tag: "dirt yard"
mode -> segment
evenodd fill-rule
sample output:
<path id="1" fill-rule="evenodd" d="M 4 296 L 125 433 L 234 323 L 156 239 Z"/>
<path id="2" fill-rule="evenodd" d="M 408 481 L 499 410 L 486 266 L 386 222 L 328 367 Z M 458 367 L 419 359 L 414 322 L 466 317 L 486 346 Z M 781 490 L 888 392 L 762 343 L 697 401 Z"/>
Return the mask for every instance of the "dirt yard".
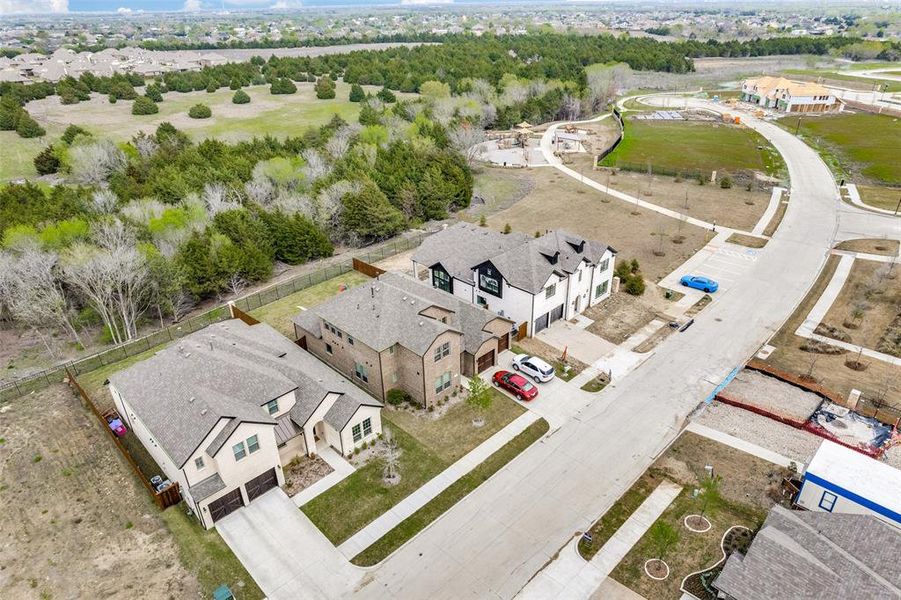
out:
<path id="1" fill-rule="evenodd" d="M 723 189 L 718 185 L 708 183 L 702 186 L 695 180 L 683 180 L 679 182 L 673 177 L 619 170 L 614 176 L 613 169 L 591 170 L 591 160 L 586 157 L 579 157 L 572 166 L 577 170 L 583 168 L 586 176 L 602 184 L 627 194 L 640 197 L 644 201 L 677 211 L 701 220 L 732 228 L 749 231 L 754 227 L 767 208 L 771 195 L 770 191 L 759 190 L 749 191 L 737 184 L 729 189 Z"/>
<path id="2" fill-rule="evenodd" d="M 62 384 L 17 399 L 0 408 L 0 495 L 4 509 L 0 513 L 0 530 L 5 540 L 0 549 L 0 598 L 197 598 L 201 593 L 195 574 L 184 568 L 179 560 L 178 549 L 146 491 L 135 481 L 96 420 Z"/>
<path id="3" fill-rule="evenodd" d="M 647 280 L 657 282 L 700 249 L 706 242 L 708 234 L 704 229 L 686 224 L 652 211 L 640 209 L 596 191 L 551 168 L 517 170 L 516 176 L 531 180 L 535 186 L 526 196 L 508 208 L 487 218 L 488 226 L 501 231 L 508 222 L 513 230 L 531 234 L 559 228 L 608 244 L 617 250 L 619 260 L 637 259 Z M 663 248 L 663 257 L 656 254 Z M 664 240 L 663 245 L 658 241 L 661 236 Z"/>
<path id="4" fill-rule="evenodd" d="M 602 302 L 586 310 L 583 315 L 595 321 L 587 329 L 591 332 L 615 344 L 621 344 L 633 334 L 658 317 L 658 313 L 642 301 L 642 297 L 636 297 L 621 291 L 613 294 Z M 650 288 L 645 294 L 653 292 Z"/>
<path id="5" fill-rule="evenodd" d="M 896 409 L 879 415 L 881 419 L 896 419 L 901 412 L 901 368 L 881 361 L 873 360 L 865 361 L 868 365 L 865 371 L 855 371 L 845 366 L 847 355 L 829 355 L 806 352 L 800 349 L 807 340 L 794 334 L 822 293 L 834 273 L 839 257 L 832 255 L 806 298 L 769 343 L 777 349 L 765 360 L 768 364 L 791 373 L 805 375 L 809 374 L 819 383 L 845 397 L 854 389 L 861 390 L 864 401 L 858 409 L 868 415 L 874 415 L 875 407 L 870 400 L 874 399 Z"/>
<path id="6" fill-rule="evenodd" d="M 899 250 L 899 240 L 877 239 L 854 239 L 847 240 L 836 245 L 836 249 L 854 252 L 874 254 L 888 256 L 898 256 Z"/>

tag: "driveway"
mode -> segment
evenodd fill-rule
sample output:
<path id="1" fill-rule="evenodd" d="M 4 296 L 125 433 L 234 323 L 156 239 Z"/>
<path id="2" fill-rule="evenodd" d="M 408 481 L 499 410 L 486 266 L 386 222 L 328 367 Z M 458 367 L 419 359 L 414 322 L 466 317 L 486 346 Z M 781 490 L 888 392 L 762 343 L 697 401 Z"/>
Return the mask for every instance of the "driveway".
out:
<path id="1" fill-rule="evenodd" d="M 347 595 L 362 577 L 363 571 L 351 565 L 299 509 L 281 489 L 273 489 L 255 500 L 248 506 L 234 512 L 218 522 L 216 527 L 220 534 L 270 600 L 331 599 Z"/>

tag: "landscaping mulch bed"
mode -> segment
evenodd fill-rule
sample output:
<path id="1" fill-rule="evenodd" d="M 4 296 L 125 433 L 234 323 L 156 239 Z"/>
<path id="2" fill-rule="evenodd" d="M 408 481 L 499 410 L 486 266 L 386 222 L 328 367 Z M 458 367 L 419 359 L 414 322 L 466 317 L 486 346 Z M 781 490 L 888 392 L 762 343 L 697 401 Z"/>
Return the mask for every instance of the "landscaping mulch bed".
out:
<path id="1" fill-rule="evenodd" d="M 321 457 L 298 456 L 285 465 L 284 472 L 285 483 L 283 489 L 288 496 L 292 496 L 296 494 L 332 472 L 333 468 L 325 461 Z"/>

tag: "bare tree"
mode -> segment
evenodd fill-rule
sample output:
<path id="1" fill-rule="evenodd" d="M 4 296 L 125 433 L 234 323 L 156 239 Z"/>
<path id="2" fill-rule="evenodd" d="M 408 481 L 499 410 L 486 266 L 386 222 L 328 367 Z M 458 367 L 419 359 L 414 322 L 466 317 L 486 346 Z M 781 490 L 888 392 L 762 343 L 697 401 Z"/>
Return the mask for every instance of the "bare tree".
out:
<path id="1" fill-rule="evenodd" d="M 486 140 L 486 135 L 484 130 L 467 122 L 463 122 L 462 124 L 448 133 L 448 139 L 452 147 L 462 154 L 470 165 L 482 154 L 481 144 Z"/>
<path id="2" fill-rule="evenodd" d="M 347 125 L 340 128 L 330 137 L 325 146 L 326 151 L 335 161 L 343 158 L 350 148 L 353 137 L 358 133 L 361 128 L 358 124 L 353 125 Z"/>
<path id="3" fill-rule="evenodd" d="M 94 211 L 100 214 L 111 214 L 115 212 L 118 204 L 118 196 L 111 190 L 105 188 L 95 191 L 92 197 L 92 204 Z"/>
<path id="4" fill-rule="evenodd" d="M 579 98 L 569 94 L 564 95 L 560 113 L 563 120 L 573 120 L 578 119 L 581 113 L 581 102 Z"/>
<path id="5" fill-rule="evenodd" d="M 211 217 L 219 213 L 240 208 L 240 204 L 234 197 L 230 190 L 221 182 L 205 184 L 201 197 Z"/>
<path id="6" fill-rule="evenodd" d="M 391 429 L 386 427 L 383 430 L 383 436 L 386 446 L 384 474 L 384 478 L 389 481 L 394 481 L 397 477 L 399 473 L 399 456 L 398 445 Z"/>
<path id="7" fill-rule="evenodd" d="M 133 138 L 133 143 L 138 152 L 141 157 L 146 160 L 152 157 L 156 153 L 159 148 L 159 144 L 152 137 L 148 136 L 141 131 L 138 135 Z"/>
<path id="8" fill-rule="evenodd" d="M 72 178 L 81 183 L 96 185 L 106 181 L 111 175 L 124 169 L 127 164 L 127 160 L 124 153 L 116 144 L 109 140 L 100 140 L 89 144 L 73 146 L 69 151 Z"/>
<path id="9" fill-rule="evenodd" d="M 344 196 L 351 193 L 357 193 L 360 189 L 360 184 L 352 181 L 341 180 L 321 190 L 316 199 L 317 203 L 313 221 L 323 227 L 329 228 L 333 230 L 337 229 Z"/>
<path id="10" fill-rule="evenodd" d="M 229 278 L 227 282 L 227 287 L 231 294 L 236 297 L 240 295 L 243 290 L 247 287 L 247 281 L 238 273 L 234 273 Z"/>
<path id="11" fill-rule="evenodd" d="M 306 175 L 306 179 L 311 185 L 315 180 L 328 175 L 331 171 L 331 166 L 321 152 L 313 148 L 309 148 L 304 150 L 301 154 L 306 163 L 304 170 Z"/>
<path id="12" fill-rule="evenodd" d="M 245 183 L 245 191 L 250 199 L 259 204 L 265 207 L 269 206 L 271 202 L 277 197 L 277 191 L 276 187 L 268 177 L 257 177 L 255 173 L 253 178 Z"/>
<path id="13" fill-rule="evenodd" d="M 66 294 L 58 273 L 58 255 L 34 248 L 29 248 L 17 254 L 9 253 L 0 254 L 0 303 L 6 306 L 13 318 L 31 327 L 41 338 L 50 354 L 55 355 L 52 348 L 39 329 L 43 327 L 57 327 L 63 330 L 72 341 L 81 345 L 81 339 L 72 321 L 74 310 Z"/>

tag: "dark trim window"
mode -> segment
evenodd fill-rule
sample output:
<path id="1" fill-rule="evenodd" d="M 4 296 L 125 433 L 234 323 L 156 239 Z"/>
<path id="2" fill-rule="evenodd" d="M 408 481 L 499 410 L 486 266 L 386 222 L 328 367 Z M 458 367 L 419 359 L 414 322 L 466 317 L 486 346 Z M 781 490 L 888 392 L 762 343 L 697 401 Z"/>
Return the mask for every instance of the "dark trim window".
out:
<path id="1" fill-rule="evenodd" d="M 432 274 L 432 279 L 433 287 L 447 292 L 452 293 L 451 279 L 448 273 L 441 269 L 433 269 Z"/>
<path id="2" fill-rule="evenodd" d="M 829 512 L 832 512 L 837 499 L 837 495 L 828 491 L 824 491 L 819 502 L 819 506 L 820 508 Z"/>
<path id="3" fill-rule="evenodd" d="M 362 381 L 368 383 L 368 374 L 365 365 L 359 363 L 355 363 L 355 376 Z"/>
<path id="4" fill-rule="evenodd" d="M 483 307 L 487 307 L 488 303 L 486 298 L 484 296 L 478 295 L 477 294 L 476 300 L 477 298 L 477 303 L 478 305 Z"/>
<path id="5" fill-rule="evenodd" d="M 548 299 L 553 297 L 556 293 L 556 284 L 551 284 L 545 288 L 545 298 Z"/>
<path id="6" fill-rule="evenodd" d="M 331 345 L 327 343 L 325 347 L 327 354 L 332 355 L 333 353 L 333 349 Z"/>
<path id="7" fill-rule="evenodd" d="M 205 467 L 205 463 L 204 462 L 203 457 L 197 457 L 194 462 L 195 462 L 195 467 L 197 470 L 201 470 Z"/>
<path id="8" fill-rule="evenodd" d="M 602 272 L 606 271 L 609 267 L 610 259 L 608 258 L 601 262 L 599 267 L 599 271 Z"/>
<path id="9" fill-rule="evenodd" d="M 597 298 L 601 296 L 606 293 L 608 288 L 609 282 L 606 280 L 596 286 L 595 297 Z"/>
<path id="10" fill-rule="evenodd" d="M 362 432 L 361 425 L 357 424 L 352 427 L 352 433 L 354 443 L 361 441 L 363 437 Z"/>
<path id="11" fill-rule="evenodd" d="M 450 352 L 450 346 L 449 342 L 445 342 L 440 346 L 435 349 L 434 354 L 434 361 L 437 362 L 443 358 L 449 356 Z"/>
<path id="12" fill-rule="evenodd" d="M 363 434 L 365 436 L 369 436 L 372 432 L 371 419 L 367 418 L 362 422 Z"/>
<path id="13" fill-rule="evenodd" d="M 273 415 L 278 412 L 279 408 L 278 400 L 276 399 L 267 403 L 266 406 L 269 415 Z"/>
<path id="14" fill-rule="evenodd" d="M 450 370 L 435 380 L 435 390 L 437 394 L 449 388 L 451 383 L 451 375 Z"/>
<path id="15" fill-rule="evenodd" d="M 347 340 L 349 345 L 354 345 L 354 340 L 349 334 Z"/>

